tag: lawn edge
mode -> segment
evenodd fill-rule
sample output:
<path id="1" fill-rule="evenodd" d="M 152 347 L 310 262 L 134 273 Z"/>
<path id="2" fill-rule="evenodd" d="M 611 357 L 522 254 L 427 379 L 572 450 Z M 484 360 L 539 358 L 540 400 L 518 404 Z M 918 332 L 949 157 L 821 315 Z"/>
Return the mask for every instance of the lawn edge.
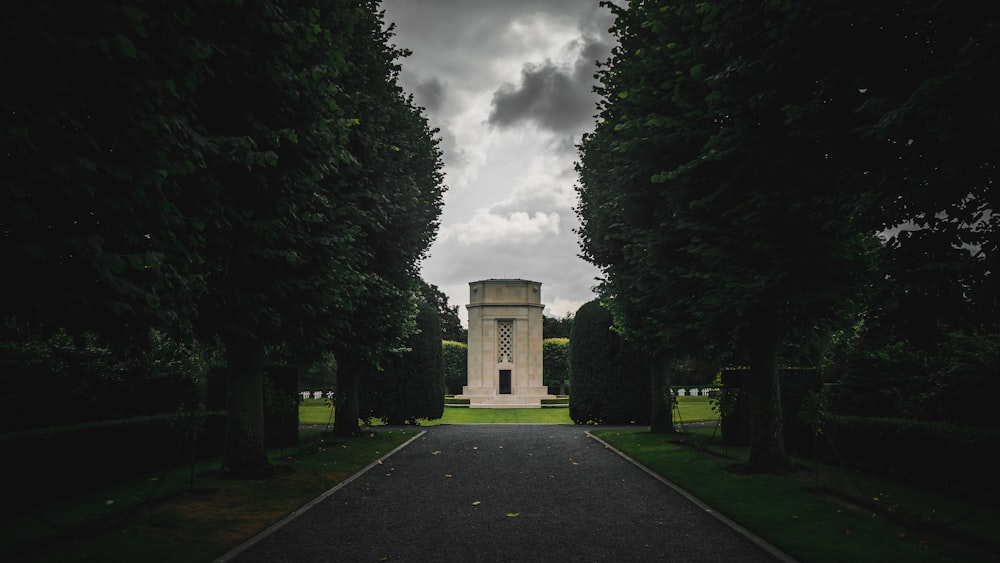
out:
<path id="1" fill-rule="evenodd" d="M 286 525 L 355 480 L 417 439 L 426 434 L 428 430 L 421 430 L 417 434 L 379 458 L 326 491 L 296 510 L 287 515 L 213 561 L 213 563 L 224 563 L 236 557 Z"/>
<path id="2" fill-rule="evenodd" d="M 798 560 L 784 552 L 764 539 L 705 503 L 695 496 L 636 460 L 588 430 L 586 435 L 600 443 L 615 453 L 658 481 L 667 486 L 685 498 L 694 505 L 744 537 L 779 560 L 785 563 L 798 563 Z"/>

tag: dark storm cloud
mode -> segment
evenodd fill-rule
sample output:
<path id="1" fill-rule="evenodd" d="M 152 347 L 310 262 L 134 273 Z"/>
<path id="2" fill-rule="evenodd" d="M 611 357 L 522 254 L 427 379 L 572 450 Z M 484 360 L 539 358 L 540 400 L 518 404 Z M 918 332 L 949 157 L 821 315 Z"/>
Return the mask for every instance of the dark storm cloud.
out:
<path id="1" fill-rule="evenodd" d="M 430 78 L 420 82 L 413 88 L 413 93 L 417 104 L 425 108 L 431 113 L 437 113 L 441 108 L 445 98 L 445 92 L 444 87 L 440 81 L 436 78 Z"/>
<path id="2" fill-rule="evenodd" d="M 526 63 L 522 69 L 520 85 L 504 84 L 493 94 L 492 109 L 488 119 L 490 124 L 501 127 L 508 127 L 527 121 L 535 122 L 541 127 L 557 133 L 571 133 L 590 123 L 595 111 L 595 97 L 592 91 L 596 61 L 606 59 L 611 47 L 598 39 L 585 39 L 578 58 L 574 65 L 569 68 L 558 65 L 550 61 L 540 65 Z"/>

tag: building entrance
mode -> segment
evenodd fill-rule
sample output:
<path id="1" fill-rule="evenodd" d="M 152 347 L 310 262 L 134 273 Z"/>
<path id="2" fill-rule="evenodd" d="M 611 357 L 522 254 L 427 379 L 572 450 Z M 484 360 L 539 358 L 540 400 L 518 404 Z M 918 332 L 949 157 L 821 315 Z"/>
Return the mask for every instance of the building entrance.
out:
<path id="1" fill-rule="evenodd" d="M 499 370 L 499 383 L 498 390 L 499 394 L 511 394 L 511 378 L 512 370 Z"/>

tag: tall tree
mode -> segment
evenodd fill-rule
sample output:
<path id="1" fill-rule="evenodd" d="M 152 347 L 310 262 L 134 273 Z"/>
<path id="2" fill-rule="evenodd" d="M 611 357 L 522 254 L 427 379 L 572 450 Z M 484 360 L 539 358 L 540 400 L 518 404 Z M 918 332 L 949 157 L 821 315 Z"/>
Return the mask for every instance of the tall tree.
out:
<path id="1" fill-rule="evenodd" d="M 359 350 L 367 361 L 396 346 L 413 326 L 416 265 L 436 232 L 442 189 L 438 143 L 420 112 L 396 85 L 398 50 L 390 46 L 374 1 L 265 0 L 242 2 L 206 0 L 179 7 L 143 0 L 84 8 L 43 1 L 13 8 L 3 25 L 3 59 L 10 78 L 0 85 L 0 107 L 5 119 L 0 155 L 4 165 L 0 244 L 23 281 L 4 303 L 4 319 L 54 330 L 61 327 L 124 340 L 152 326 L 196 326 L 203 339 L 223 342 L 229 362 L 229 411 L 224 466 L 228 475 L 254 477 L 267 473 L 261 406 L 263 361 L 268 348 L 281 346 L 306 362 L 329 351 Z M 39 84 L 28 62 L 52 69 L 50 82 Z M 348 373 L 349 356 L 339 366 Z"/>
<path id="2" fill-rule="evenodd" d="M 421 290 L 425 301 L 435 306 L 439 313 L 442 327 L 442 339 L 458 342 L 467 342 L 467 330 L 463 328 L 458 314 L 459 306 L 449 304 L 447 295 L 445 294 L 435 285 L 422 282 L 422 286 Z"/>
<path id="3" fill-rule="evenodd" d="M 419 286 L 418 267 L 436 233 L 444 189 L 441 158 L 436 131 L 429 127 L 421 109 L 414 105 L 412 97 L 404 94 L 398 83 L 399 66 L 397 60 L 408 53 L 391 45 L 392 26 L 385 26 L 375 1 L 366 0 L 359 3 L 363 16 L 358 25 L 359 35 L 368 40 L 354 43 L 347 57 L 353 71 L 343 86 L 352 94 L 345 104 L 346 115 L 353 117 L 348 144 L 357 166 L 345 171 L 345 178 L 365 195 L 359 204 L 366 219 L 353 240 L 363 251 L 365 276 L 358 285 L 360 293 L 354 304 L 361 313 L 353 317 L 351 325 L 336 336 L 333 349 L 339 364 L 337 408 L 334 431 L 344 436 L 360 432 L 358 393 L 362 377 L 375 373 L 384 356 L 402 345 L 404 340 L 415 328 L 416 302 Z"/>
<path id="4" fill-rule="evenodd" d="M 844 190 L 834 164 L 856 157 L 857 148 L 842 141 L 852 121 L 847 115 L 836 127 L 816 128 L 816 122 L 831 115 L 814 83 L 825 70 L 822 57 L 836 55 L 831 49 L 808 52 L 831 41 L 803 23 L 803 9 L 787 3 L 765 2 L 722 8 L 718 3 L 635 1 L 626 8 L 612 8 L 619 16 L 614 29 L 621 42 L 601 76 L 603 98 L 598 127 L 581 145 L 580 181 L 582 238 L 585 254 L 608 273 L 604 291 L 613 301 L 625 328 L 643 335 L 674 357 L 690 355 L 748 363 L 752 406 L 751 467 L 761 471 L 786 471 L 791 465 L 784 449 L 777 370 L 781 346 L 794 337 L 797 341 L 814 339 L 851 309 L 865 276 L 871 228 L 859 219 L 860 191 Z M 844 84 L 833 102 L 838 108 L 851 103 L 850 88 Z"/>
<path id="5" fill-rule="evenodd" d="M 226 348 L 229 372 L 224 470 L 232 477 L 255 477 L 269 472 L 264 443 L 262 389 L 266 348 L 292 342 L 298 354 L 318 356 L 355 311 L 354 300 L 363 277 L 361 252 L 351 241 L 366 216 L 359 203 L 361 189 L 347 185 L 339 171 L 352 163 L 347 144 L 348 123 L 342 115 L 342 83 L 348 71 L 344 58 L 350 44 L 369 39 L 352 33 L 361 15 L 346 0 L 339 2 L 219 2 L 192 23 L 214 39 L 216 47 L 206 55 L 214 73 L 200 90 L 199 122 L 214 148 L 205 163 L 206 170 L 183 205 L 187 215 L 199 220 L 204 233 L 208 270 L 206 278 L 209 291 L 201 305 L 199 323 L 203 332 L 219 338 Z"/>

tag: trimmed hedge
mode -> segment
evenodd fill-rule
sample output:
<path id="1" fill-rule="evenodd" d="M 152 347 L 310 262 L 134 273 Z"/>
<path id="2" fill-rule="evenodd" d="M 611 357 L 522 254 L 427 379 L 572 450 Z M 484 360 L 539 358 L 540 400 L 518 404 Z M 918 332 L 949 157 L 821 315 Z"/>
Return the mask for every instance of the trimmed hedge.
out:
<path id="1" fill-rule="evenodd" d="M 383 363 L 383 369 L 362 378 L 359 396 L 361 418 L 365 420 L 379 419 L 388 424 L 415 424 L 418 418 L 437 419 L 443 417 L 445 388 L 442 355 L 441 325 L 440 316 L 436 308 L 421 300 L 418 304 L 418 312 L 416 320 L 417 332 L 407 339 L 406 350 L 389 356 Z"/>
<path id="2" fill-rule="evenodd" d="M 963 494 L 993 503 L 1000 502 L 1000 488 L 996 479 L 996 453 L 1000 451 L 1000 430 L 947 423 L 875 417 L 829 415 L 824 418 L 824 434 L 829 440 L 819 439 L 817 452 L 821 460 L 831 463 L 843 462 L 850 466 L 908 481 L 921 485 Z"/>
<path id="3" fill-rule="evenodd" d="M 10 508 L 18 508 L 148 473 L 161 471 L 190 462 L 193 450 L 195 460 L 221 455 L 224 440 L 225 412 L 203 412 L 193 411 L 24 431 L 0 436 L 0 448 L 4 453 L 4 472 L 7 477 L 3 480 L 5 504 Z M 196 429 L 195 438 L 192 446 L 192 429 Z"/>
<path id="4" fill-rule="evenodd" d="M 571 390 L 569 399 L 570 417 L 577 424 L 597 423 L 602 424 L 648 424 L 650 420 L 651 392 L 648 363 L 640 351 L 612 330 L 613 321 L 610 313 L 596 299 L 583 305 L 575 314 L 570 342 L 570 384 Z"/>

